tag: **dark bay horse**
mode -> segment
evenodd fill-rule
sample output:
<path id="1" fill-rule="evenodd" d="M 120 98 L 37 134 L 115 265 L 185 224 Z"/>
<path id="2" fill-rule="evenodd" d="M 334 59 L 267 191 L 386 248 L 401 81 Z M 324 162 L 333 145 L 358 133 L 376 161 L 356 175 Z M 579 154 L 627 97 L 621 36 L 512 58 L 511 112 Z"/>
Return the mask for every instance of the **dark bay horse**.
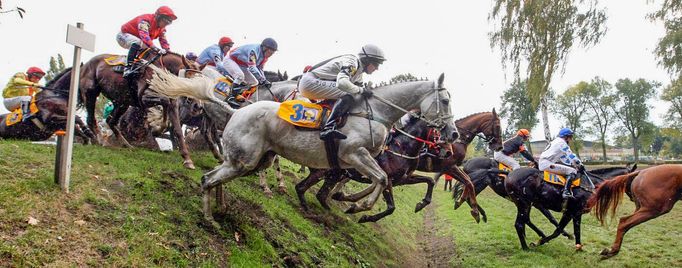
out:
<path id="1" fill-rule="evenodd" d="M 427 126 L 425 122 L 411 116 L 403 129 L 397 128 L 391 133 L 384 151 L 375 158 L 378 164 L 388 175 L 387 187 L 382 193 L 387 206 L 386 210 L 377 214 L 369 216 L 365 215 L 360 218 L 359 223 L 374 222 L 393 213 L 395 207 L 392 188 L 394 186 L 427 183 L 427 192 L 423 200 L 416 205 L 415 212 L 419 211 L 431 202 L 434 183 L 431 178 L 412 174 L 416 168 L 420 153 L 425 146 L 438 146 L 435 142 L 435 130 Z M 324 178 L 325 183 L 315 196 L 325 209 L 329 209 L 326 202 L 330 189 L 342 180 L 328 176 L 330 171 L 326 170 L 311 169 L 310 176 L 296 185 L 296 191 L 302 207 L 307 210 L 308 208 L 304 195 L 309 188 Z M 461 182 L 466 186 L 462 197 L 475 204 L 476 200 L 473 196 L 473 185 L 464 178 Z M 355 202 L 364 196 L 345 196 L 339 192 L 331 197 L 340 201 Z M 349 178 L 364 183 L 371 183 L 371 181 L 353 170 L 348 170 Z M 471 214 L 478 222 L 478 213 L 473 205 Z"/>
<path id="2" fill-rule="evenodd" d="M 543 181 L 543 172 L 533 168 L 521 168 L 512 171 L 504 181 L 505 187 L 510 198 L 515 204 L 517 208 L 517 217 L 514 225 L 520 241 L 522 249 L 527 250 L 525 230 L 525 225 L 528 225 L 540 234 L 541 238 L 537 245 L 541 245 L 550 241 L 560 235 L 567 224 L 572 220 L 573 222 L 576 250 L 582 250 L 580 227 L 582 214 L 586 212 L 585 206 L 589 197 L 592 195 L 592 189 L 584 188 L 582 186 L 573 188 L 574 198 L 568 200 L 558 227 L 550 236 L 546 236 L 530 222 L 530 213 L 533 203 L 543 204 L 545 208 L 555 211 L 562 212 L 564 203 L 561 193 L 563 186 L 550 184 Z M 636 164 L 632 168 L 626 167 L 613 167 L 589 171 L 587 173 L 595 185 L 599 185 L 610 178 L 632 172 L 636 169 Z M 589 184 L 588 179 L 583 176 L 582 180 L 583 186 L 585 183 Z"/>
<path id="3" fill-rule="evenodd" d="M 476 195 L 477 195 L 487 187 L 490 187 L 495 193 L 508 200 L 509 196 L 504 185 L 504 176 L 509 173 L 499 170 L 499 161 L 485 157 L 477 157 L 469 160 L 464 164 L 463 169 L 470 177 L 475 189 Z M 532 205 L 539 210 L 553 225 L 558 227 L 558 222 L 547 208 L 546 209 L 542 203 L 533 203 Z M 456 184 L 453 192 L 453 196 L 457 201 L 462 193 L 462 185 Z M 482 215 L 484 222 L 487 222 L 487 216 L 485 211 L 479 204 L 478 206 L 479 210 Z M 561 234 L 571 239 L 573 239 L 571 235 L 564 231 Z M 540 230 L 530 223 L 529 225 L 534 230 Z M 535 232 L 540 236 L 545 236 L 540 232 Z"/>
<path id="4" fill-rule="evenodd" d="M 39 110 L 33 119 L 8 126 L 6 125 L 7 116 L 13 115 L 11 113 L 0 115 L 0 137 L 11 139 L 26 139 L 34 141 L 41 141 L 50 138 L 56 130 L 62 130 L 66 128 L 69 88 L 71 79 L 70 74 L 71 68 L 67 68 L 56 76 L 53 80 L 49 81 L 43 89 L 35 95 L 35 103 Z M 75 134 L 83 138 L 86 143 L 95 141 L 95 137 L 83 122 L 80 117 L 76 116 Z M 33 122 L 38 120 L 38 123 Z"/>
<path id="5" fill-rule="evenodd" d="M 141 100 L 148 86 L 146 80 L 150 78 L 152 72 L 149 68 L 145 68 L 135 77 L 128 79 L 123 78 L 121 73 L 115 71 L 113 67 L 105 62 L 105 59 L 116 55 L 104 54 L 94 57 L 82 66 L 80 88 L 81 101 L 85 103 L 88 115 L 87 124 L 99 137 L 100 133 L 95 116 L 95 106 L 98 95 L 102 94 L 113 102 L 114 108 L 107 122 L 116 137 L 125 147 L 132 147 L 121 133 L 118 123 L 122 116 L 131 105 L 143 107 L 157 105 L 163 106 L 173 127 L 172 133 L 179 142 L 180 152 L 184 160 L 183 165 L 187 168 L 194 169 L 194 165 L 190 157 L 183 135 L 176 101 L 164 97 L 158 99 L 159 103 L 145 103 Z M 189 74 L 193 70 L 198 70 L 198 66 L 193 61 L 187 60 L 184 56 L 170 52 L 161 56 L 154 50 L 150 50 L 141 57 L 154 65 L 167 70 L 173 74 L 178 75 L 181 70 L 190 70 Z"/>
<path id="6" fill-rule="evenodd" d="M 676 202 L 682 198 L 682 165 L 660 165 L 617 177 L 598 186 L 596 192 L 588 201 L 587 208 L 594 207 L 597 219 L 603 224 L 608 210 L 611 209 L 611 216 L 613 217 L 624 192 L 628 194 L 631 200 L 635 202 L 636 208 L 633 214 L 620 218 L 615 241 L 610 249 L 604 249 L 601 253 L 603 259 L 613 257 L 619 253 L 625 233 L 633 227 L 667 213 L 671 210 Z"/>

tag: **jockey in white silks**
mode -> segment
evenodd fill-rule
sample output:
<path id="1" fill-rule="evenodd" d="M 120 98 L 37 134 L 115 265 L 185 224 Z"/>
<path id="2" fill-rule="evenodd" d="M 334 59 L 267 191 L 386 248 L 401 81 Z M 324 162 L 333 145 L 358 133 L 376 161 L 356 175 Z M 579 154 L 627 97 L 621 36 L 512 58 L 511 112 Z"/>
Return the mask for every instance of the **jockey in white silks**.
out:
<path id="1" fill-rule="evenodd" d="M 320 138 L 324 140 L 331 139 L 346 139 L 345 135 L 336 129 L 339 120 L 352 106 L 354 102 L 354 97 L 359 94 L 368 97 L 372 94 L 371 90 L 362 87 L 362 77 L 363 73 L 372 74 L 386 60 L 383 51 L 375 45 L 368 44 L 362 47 L 361 51 L 356 55 L 348 54 L 335 57 L 322 62 L 314 66 L 307 72 L 303 75 L 299 83 L 299 90 L 304 97 L 317 100 L 324 99 L 337 99 L 330 116 L 320 134 Z"/>
<path id="2" fill-rule="evenodd" d="M 557 138 L 552 141 L 541 155 L 539 161 L 539 169 L 542 171 L 547 171 L 567 176 L 562 196 L 565 199 L 573 196 L 570 188 L 573 181 L 578 177 L 577 173 L 578 171 L 583 172 L 585 168 L 580 160 L 571 150 L 568 143 L 573 139 L 574 132 L 568 128 L 564 128 L 560 130 Z"/>

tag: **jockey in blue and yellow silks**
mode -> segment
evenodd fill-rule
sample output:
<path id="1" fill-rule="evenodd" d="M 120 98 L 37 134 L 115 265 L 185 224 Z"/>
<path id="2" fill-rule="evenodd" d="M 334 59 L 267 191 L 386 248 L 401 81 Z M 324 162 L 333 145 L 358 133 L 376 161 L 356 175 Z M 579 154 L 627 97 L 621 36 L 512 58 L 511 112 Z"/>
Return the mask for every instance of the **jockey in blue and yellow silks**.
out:
<path id="1" fill-rule="evenodd" d="M 259 85 L 270 86 L 271 83 L 266 78 L 263 72 L 264 65 L 267 61 L 278 49 L 278 44 L 273 38 L 266 38 L 259 44 L 250 44 L 241 46 L 231 51 L 229 57 L 225 62 L 225 67 L 230 75 L 234 80 L 232 85 L 252 86 Z M 227 101 L 234 106 L 239 104 L 235 102 L 235 96 L 240 93 L 232 89 Z"/>
<path id="2" fill-rule="evenodd" d="M 29 119 L 30 115 L 30 103 L 34 94 L 39 91 L 39 82 L 46 73 L 37 67 L 31 67 L 24 73 L 16 73 L 7 84 L 2 93 L 4 99 L 3 103 L 10 112 L 21 107 L 23 115 L 23 120 Z"/>

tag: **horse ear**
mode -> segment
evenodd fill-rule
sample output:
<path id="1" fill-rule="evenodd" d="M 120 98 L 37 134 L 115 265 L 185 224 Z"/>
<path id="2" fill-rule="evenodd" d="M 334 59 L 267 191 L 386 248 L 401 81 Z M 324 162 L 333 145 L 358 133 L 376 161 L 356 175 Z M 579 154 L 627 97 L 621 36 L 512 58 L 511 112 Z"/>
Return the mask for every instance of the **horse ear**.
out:
<path id="1" fill-rule="evenodd" d="M 636 170 L 637 168 L 637 163 L 635 163 L 630 170 L 630 172 L 632 172 Z"/>
<path id="2" fill-rule="evenodd" d="M 286 70 L 283 75 L 283 80 L 288 80 L 288 75 Z"/>
<path id="3" fill-rule="evenodd" d="M 438 84 L 437 82 L 438 88 L 442 88 L 443 87 L 444 79 L 444 73 L 441 73 L 438 79 Z"/>
<path id="4" fill-rule="evenodd" d="M 497 116 L 496 110 L 497 109 L 493 108 L 492 112 L 494 116 Z"/>

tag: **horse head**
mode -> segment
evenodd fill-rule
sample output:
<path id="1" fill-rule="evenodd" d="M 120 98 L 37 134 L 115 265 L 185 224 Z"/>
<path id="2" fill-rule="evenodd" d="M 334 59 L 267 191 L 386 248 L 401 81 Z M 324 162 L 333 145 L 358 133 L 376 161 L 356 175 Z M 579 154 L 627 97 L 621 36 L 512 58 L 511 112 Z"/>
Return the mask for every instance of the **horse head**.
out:
<path id="1" fill-rule="evenodd" d="M 443 138 L 445 138 L 445 142 L 450 143 L 454 142 L 459 136 L 459 134 L 453 120 L 451 120 L 452 116 L 450 104 L 450 94 L 443 84 L 444 80 L 444 74 L 440 74 L 437 82 L 433 84 L 433 89 L 421 102 L 419 106 L 423 117 L 425 118 L 429 126 L 439 130 L 444 133 Z"/>
<path id="2" fill-rule="evenodd" d="M 488 148 L 493 151 L 498 151 L 503 148 L 501 134 L 501 127 L 500 120 L 496 112 L 495 108 L 493 108 L 489 125 L 491 126 L 485 131 L 482 133 L 488 138 Z"/>

